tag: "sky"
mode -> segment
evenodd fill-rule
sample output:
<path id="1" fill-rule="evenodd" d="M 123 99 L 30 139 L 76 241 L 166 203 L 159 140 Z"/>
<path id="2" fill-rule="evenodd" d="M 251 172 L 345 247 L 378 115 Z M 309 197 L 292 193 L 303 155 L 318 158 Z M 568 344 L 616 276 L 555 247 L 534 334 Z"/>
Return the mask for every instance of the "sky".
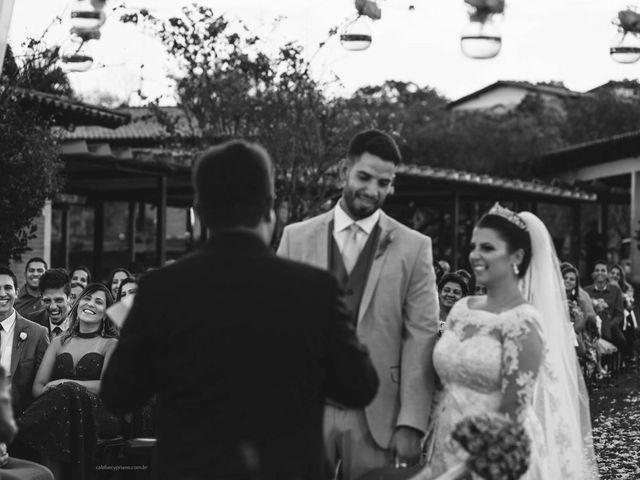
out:
<path id="1" fill-rule="evenodd" d="M 336 36 L 319 51 L 318 44 L 325 39 L 330 28 L 343 24 L 355 11 L 351 0 L 200 0 L 231 20 L 240 19 L 274 47 L 288 41 L 295 41 L 303 45 L 305 54 L 311 60 L 316 77 L 331 84 L 335 95 L 349 95 L 359 87 L 378 84 L 388 80 L 408 81 L 433 88 L 450 99 L 458 98 L 499 80 L 562 81 L 567 87 L 579 91 L 586 91 L 610 80 L 639 79 L 640 64 L 620 65 L 609 58 L 609 47 L 617 34 L 612 22 L 618 11 L 633 3 L 629 0 L 508 0 L 505 13 L 500 23 L 503 40 L 502 52 L 491 61 L 465 58 L 460 49 L 460 34 L 468 21 L 463 0 L 381 0 L 382 19 L 373 24 L 373 43 L 367 51 L 349 52 L 341 47 Z M 71 74 L 73 88 L 89 101 L 105 93 L 121 101 L 142 102 L 136 93 L 139 89 L 149 98 L 161 97 L 164 104 L 173 103 L 170 73 L 175 71 L 159 43 L 139 28 L 118 22 L 119 13 L 112 13 L 102 28 L 102 38 L 94 44 L 95 68 L 87 72 Z M 68 0 L 16 0 L 8 40 L 16 49 L 27 36 L 39 37 L 52 22 L 45 38 L 49 44 L 63 43 L 68 36 L 68 16 L 73 2 Z M 194 2 L 179 0 L 107 0 L 108 13 L 121 3 L 130 8 L 148 8 L 155 16 L 168 17 L 178 14 L 180 7 Z M 62 23 L 53 20 L 62 16 Z"/>

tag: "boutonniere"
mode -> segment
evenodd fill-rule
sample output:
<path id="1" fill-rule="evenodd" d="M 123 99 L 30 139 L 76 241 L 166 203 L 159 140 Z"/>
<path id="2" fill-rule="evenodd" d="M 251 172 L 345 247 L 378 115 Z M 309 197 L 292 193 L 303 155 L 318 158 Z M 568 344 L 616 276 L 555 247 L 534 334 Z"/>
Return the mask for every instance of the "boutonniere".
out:
<path id="1" fill-rule="evenodd" d="M 28 333 L 27 335 L 26 331 L 21 331 L 19 334 L 19 338 L 23 343 L 28 337 Z"/>
<path id="2" fill-rule="evenodd" d="M 375 260 L 376 259 L 383 255 L 383 254 L 387 248 L 391 243 L 393 240 L 393 235 L 391 231 L 388 231 L 385 236 L 380 240 L 377 252 L 375 256 Z"/>

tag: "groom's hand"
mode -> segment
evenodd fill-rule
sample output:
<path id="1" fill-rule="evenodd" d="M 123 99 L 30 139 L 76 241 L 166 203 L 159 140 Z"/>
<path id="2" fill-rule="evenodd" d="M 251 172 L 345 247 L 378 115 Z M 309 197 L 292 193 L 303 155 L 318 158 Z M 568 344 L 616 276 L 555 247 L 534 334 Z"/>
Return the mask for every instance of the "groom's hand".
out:
<path id="1" fill-rule="evenodd" d="M 408 467 L 418 464 L 420 462 L 421 450 L 421 441 L 423 434 L 419 430 L 405 426 L 401 426 L 396 429 L 391 439 L 389 448 L 393 457 L 398 463 L 403 464 Z"/>

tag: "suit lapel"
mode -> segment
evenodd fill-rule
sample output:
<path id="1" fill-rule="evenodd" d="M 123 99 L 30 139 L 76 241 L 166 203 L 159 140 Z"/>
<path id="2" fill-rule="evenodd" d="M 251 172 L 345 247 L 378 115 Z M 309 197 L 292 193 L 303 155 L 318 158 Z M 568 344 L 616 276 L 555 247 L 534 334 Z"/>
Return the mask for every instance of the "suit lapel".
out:
<path id="1" fill-rule="evenodd" d="M 16 320 L 14 327 L 13 338 L 13 343 L 11 357 L 11 362 L 10 367 L 12 378 L 14 374 L 22 354 L 23 347 L 24 341 L 20 341 L 19 335 L 23 330 L 28 334 L 28 326 L 21 316 L 17 315 Z"/>
<path id="2" fill-rule="evenodd" d="M 368 277 L 358 313 L 358 324 L 360 323 L 372 299 L 373 293 L 378 282 L 388 255 L 389 245 L 391 238 L 391 233 L 394 227 L 389 220 L 389 218 L 382 210 L 378 224 L 380 228 L 380 237 Z"/>
<path id="3" fill-rule="evenodd" d="M 310 244 L 314 246 L 311 250 L 313 256 L 310 263 L 322 269 L 328 270 L 329 266 L 329 235 L 333 232 L 329 232 L 329 226 L 333 217 L 333 209 L 319 218 L 319 221 L 316 225 L 310 232 Z"/>

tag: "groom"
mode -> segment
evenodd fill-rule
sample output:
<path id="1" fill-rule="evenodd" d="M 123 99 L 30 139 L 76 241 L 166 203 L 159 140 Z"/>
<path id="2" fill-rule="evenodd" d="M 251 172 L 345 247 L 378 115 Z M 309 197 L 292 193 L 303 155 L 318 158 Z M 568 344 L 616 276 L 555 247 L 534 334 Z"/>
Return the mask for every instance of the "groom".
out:
<path id="1" fill-rule="evenodd" d="M 430 238 L 408 228 L 390 218 L 380 209 L 392 189 L 396 167 L 401 159 L 398 147 L 390 136 L 378 130 L 368 130 L 357 135 L 351 140 L 346 157 L 339 167 L 344 186 L 341 199 L 332 211 L 286 227 L 278 251 L 279 255 L 326 269 L 333 273 L 343 285 L 359 339 L 367 346 L 380 380 L 378 394 L 370 405 L 363 410 L 328 402 L 325 408 L 324 431 L 327 456 L 334 469 L 340 460 L 343 480 L 356 479 L 364 473 L 395 461 L 408 466 L 417 463 L 420 457 L 420 443 L 426 429 L 432 401 L 434 373 L 432 365 L 432 353 L 438 326 L 438 306 Z"/>

